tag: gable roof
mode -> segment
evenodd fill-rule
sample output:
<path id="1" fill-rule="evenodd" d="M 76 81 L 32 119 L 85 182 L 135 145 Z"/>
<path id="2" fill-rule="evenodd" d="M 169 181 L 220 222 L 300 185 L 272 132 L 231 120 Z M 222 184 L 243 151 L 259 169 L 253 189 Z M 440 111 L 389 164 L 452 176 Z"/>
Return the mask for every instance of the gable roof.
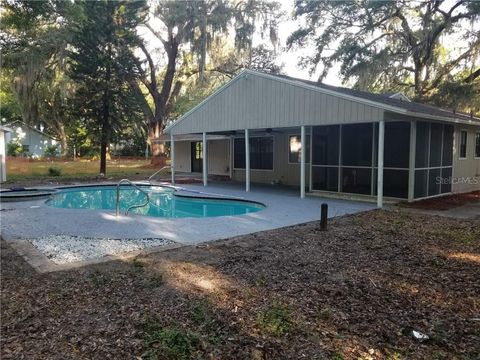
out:
<path id="1" fill-rule="evenodd" d="M 33 130 L 42 135 L 51 139 L 56 140 L 55 137 L 51 136 L 52 135 L 47 134 L 40 130 L 28 124 L 23 121 L 19 120 L 17 120 L 5 125 L 11 128 L 14 124 L 19 123 L 27 127 L 32 130 Z"/>
<path id="2" fill-rule="evenodd" d="M 310 80 L 300 79 L 284 75 L 270 74 L 246 69 L 241 71 L 238 75 L 220 87 L 204 100 L 170 124 L 166 126 L 165 131 L 167 133 L 188 117 L 207 103 L 239 80 L 251 76 L 261 77 L 274 80 L 306 89 L 312 90 L 340 98 L 375 107 L 379 109 L 403 115 L 434 120 L 476 125 L 480 126 L 480 118 L 461 113 L 455 112 L 429 105 L 403 100 L 383 94 L 378 94 L 341 87 L 334 86 L 316 82 Z"/>

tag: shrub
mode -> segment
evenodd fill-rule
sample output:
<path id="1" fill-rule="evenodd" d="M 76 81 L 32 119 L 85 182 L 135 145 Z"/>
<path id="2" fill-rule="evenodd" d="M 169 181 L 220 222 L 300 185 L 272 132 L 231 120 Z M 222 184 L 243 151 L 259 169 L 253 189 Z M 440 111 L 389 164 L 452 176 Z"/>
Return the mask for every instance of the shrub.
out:
<path id="1" fill-rule="evenodd" d="M 49 167 L 48 171 L 48 175 L 53 176 L 60 176 L 61 174 L 61 169 L 59 168 L 53 167 Z"/>
<path id="2" fill-rule="evenodd" d="M 58 154 L 58 145 L 49 145 L 51 146 L 47 146 L 44 151 L 44 156 L 47 157 L 56 157 Z"/>
<path id="3" fill-rule="evenodd" d="M 11 140 L 7 145 L 7 155 L 10 156 L 18 156 L 23 154 L 23 148 L 21 144 L 17 141 L 15 140 Z"/>

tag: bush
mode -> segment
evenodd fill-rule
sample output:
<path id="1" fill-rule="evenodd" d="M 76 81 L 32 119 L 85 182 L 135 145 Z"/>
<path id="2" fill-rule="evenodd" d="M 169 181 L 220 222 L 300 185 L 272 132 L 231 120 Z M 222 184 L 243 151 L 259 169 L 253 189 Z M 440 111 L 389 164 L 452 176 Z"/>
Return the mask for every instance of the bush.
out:
<path id="1" fill-rule="evenodd" d="M 60 176 L 61 174 L 61 169 L 59 168 L 53 167 L 49 167 L 48 171 L 48 175 L 53 176 Z"/>
<path id="2" fill-rule="evenodd" d="M 23 148 L 21 144 L 17 141 L 13 140 L 7 143 L 7 155 L 9 156 L 13 156 L 15 157 L 23 154 Z"/>
<path id="3" fill-rule="evenodd" d="M 51 146 L 47 146 L 44 151 L 44 156 L 47 157 L 56 157 L 58 154 L 58 145 L 49 145 Z"/>

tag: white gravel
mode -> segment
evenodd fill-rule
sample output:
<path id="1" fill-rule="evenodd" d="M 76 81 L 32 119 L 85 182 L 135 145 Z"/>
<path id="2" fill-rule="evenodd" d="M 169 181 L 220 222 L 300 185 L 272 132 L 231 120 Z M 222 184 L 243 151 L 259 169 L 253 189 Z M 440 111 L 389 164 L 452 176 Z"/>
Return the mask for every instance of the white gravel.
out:
<path id="1" fill-rule="evenodd" d="M 151 247 L 167 245 L 173 243 L 173 241 L 161 238 L 123 239 L 97 238 L 92 238 L 76 236 L 60 235 L 54 235 L 28 240 L 40 251 L 46 255 L 49 259 L 58 264 L 64 264 L 98 258 L 109 255 L 116 255 L 121 253 L 140 250 Z"/>

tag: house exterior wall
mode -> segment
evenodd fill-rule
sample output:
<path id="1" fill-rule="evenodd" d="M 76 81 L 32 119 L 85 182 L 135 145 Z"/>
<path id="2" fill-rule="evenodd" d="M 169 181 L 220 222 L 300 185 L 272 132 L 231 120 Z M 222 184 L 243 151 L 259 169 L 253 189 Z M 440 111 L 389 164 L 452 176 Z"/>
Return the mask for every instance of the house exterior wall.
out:
<path id="1" fill-rule="evenodd" d="M 182 172 L 191 172 L 190 147 L 190 141 L 175 141 L 175 171 Z"/>
<path id="2" fill-rule="evenodd" d="M 221 140 L 209 140 L 207 148 L 208 154 L 207 153 L 208 167 L 208 174 L 213 175 L 229 175 L 230 171 L 230 139 L 223 139 Z M 182 172 L 191 172 L 191 141 L 175 141 L 175 171 Z"/>
<path id="3" fill-rule="evenodd" d="M 7 143 L 13 140 L 19 142 L 23 146 L 28 146 L 27 154 L 36 157 L 40 157 L 44 155 L 45 149 L 49 146 L 56 145 L 57 143 L 55 140 L 36 131 L 25 125 L 16 123 L 16 124 L 11 126 L 13 130 L 13 133 L 8 133 L 8 136 L 6 140 Z"/>
<path id="4" fill-rule="evenodd" d="M 207 147 L 208 155 L 207 159 L 208 163 L 208 174 L 217 175 L 229 175 L 230 171 L 230 140 L 225 139 L 223 140 L 210 140 Z"/>
<path id="5" fill-rule="evenodd" d="M 475 158 L 475 134 L 480 131 L 480 126 L 455 125 L 454 134 L 453 166 L 453 178 L 452 191 L 455 193 L 469 192 L 471 191 L 480 190 L 480 158 Z M 463 130 L 467 131 L 467 148 L 466 150 L 467 154 L 466 159 L 460 159 L 459 149 L 460 147 L 460 132 Z"/>
<path id="6" fill-rule="evenodd" d="M 251 169 L 251 182 L 256 183 L 270 183 L 279 181 L 282 184 L 294 186 L 299 186 L 300 182 L 300 163 L 288 163 L 289 145 L 289 135 L 300 135 L 300 128 L 299 131 L 291 130 L 285 133 L 273 133 L 274 141 L 273 147 L 274 151 L 274 159 L 273 170 L 259 170 Z M 233 180 L 242 182 L 245 181 L 245 169 L 237 169 L 233 168 Z M 306 163 L 306 184 L 308 188 L 309 182 L 310 164 Z"/>
<path id="7" fill-rule="evenodd" d="M 187 114 L 167 132 L 175 134 L 202 133 L 200 132 L 240 130 L 244 129 L 279 128 L 306 125 L 319 125 L 366 122 L 374 122 L 383 119 L 383 109 L 323 93 L 314 89 L 308 89 L 301 85 L 297 85 L 266 77 L 247 75 L 236 79 L 229 83 L 220 91 L 212 96 L 192 112 Z"/>

